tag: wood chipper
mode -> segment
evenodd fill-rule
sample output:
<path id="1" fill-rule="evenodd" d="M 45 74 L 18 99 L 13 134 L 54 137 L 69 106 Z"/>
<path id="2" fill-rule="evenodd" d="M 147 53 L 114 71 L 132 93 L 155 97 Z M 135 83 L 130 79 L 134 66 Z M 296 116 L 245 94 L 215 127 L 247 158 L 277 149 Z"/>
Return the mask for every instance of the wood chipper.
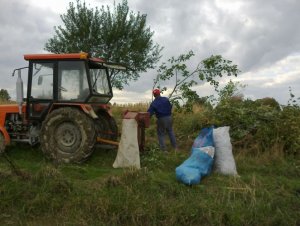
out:
<path id="1" fill-rule="evenodd" d="M 32 145 L 40 143 L 42 151 L 48 157 L 59 162 L 82 162 L 90 156 L 96 143 L 111 143 L 105 141 L 116 141 L 118 137 L 118 130 L 116 122 L 110 113 L 108 104 L 113 95 L 112 89 L 109 77 L 109 70 L 113 69 L 122 70 L 127 68 L 125 66 L 109 63 L 100 58 L 92 58 L 86 53 L 64 54 L 34 54 L 24 55 L 24 59 L 30 62 L 28 67 L 15 69 L 13 75 L 17 72 L 18 76 L 16 85 L 17 97 L 17 105 L 0 105 L 0 152 L 4 150 L 5 145 L 9 145 L 11 141 L 20 142 L 26 142 Z M 23 98 L 23 83 L 21 73 L 25 68 L 28 68 L 27 97 Z"/>

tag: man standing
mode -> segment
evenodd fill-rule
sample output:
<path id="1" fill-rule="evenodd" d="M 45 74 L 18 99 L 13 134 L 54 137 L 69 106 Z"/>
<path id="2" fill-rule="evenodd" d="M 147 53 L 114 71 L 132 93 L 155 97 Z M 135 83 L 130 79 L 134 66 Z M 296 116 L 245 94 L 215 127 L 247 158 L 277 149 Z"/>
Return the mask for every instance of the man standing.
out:
<path id="1" fill-rule="evenodd" d="M 151 117 L 154 113 L 155 114 L 157 118 L 157 132 L 160 148 L 162 151 L 166 151 L 165 148 L 165 142 L 164 140 L 165 134 L 167 131 L 172 147 L 176 150 L 177 148 L 176 141 L 172 126 L 172 106 L 168 98 L 166 97 L 162 97 L 160 94 L 160 90 L 158 89 L 154 89 L 153 91 L 153 95 L 155 98 L 153 102 L 151 104 L 148 110 L 149 111 Z"/>

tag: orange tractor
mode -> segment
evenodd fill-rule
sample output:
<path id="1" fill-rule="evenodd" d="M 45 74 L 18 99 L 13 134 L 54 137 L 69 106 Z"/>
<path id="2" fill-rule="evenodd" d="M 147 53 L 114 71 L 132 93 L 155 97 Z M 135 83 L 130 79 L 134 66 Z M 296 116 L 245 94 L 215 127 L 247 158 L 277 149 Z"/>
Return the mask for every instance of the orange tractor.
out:
<path id="1" fill-rule="evenodd" d="M 113 96 L 112 89 L 109 77 L 109 70 L 117 69 L 122 70 L 127 68 L 123 66 L 109 63 L 100 58 L 92 58 L 86 53 L 78 53 L 74 54 L 36 54 L 24 55 L 24 59 L 29 61 L 29 67 L 15 69 L 13 75 L 18 72 L 16 88 L 17 94 L 17 105 L 0 105 L 0 152 L 3 152 L 6 145 L 9 145 L 12 141 L 19 142 L 26 142 L 32 145 L 40 143 L 43 152 L 48 157 L 59 162 L 81 162 L 87 159 L 91 154 L 96 143 L 108 146 L 118 139 L 118 130 L 116 122 L 110 113 L 108 103 Z M 23 85 L 21 73 L 24 68 L 28 68 L 27 97 L 23 98 Z"/>

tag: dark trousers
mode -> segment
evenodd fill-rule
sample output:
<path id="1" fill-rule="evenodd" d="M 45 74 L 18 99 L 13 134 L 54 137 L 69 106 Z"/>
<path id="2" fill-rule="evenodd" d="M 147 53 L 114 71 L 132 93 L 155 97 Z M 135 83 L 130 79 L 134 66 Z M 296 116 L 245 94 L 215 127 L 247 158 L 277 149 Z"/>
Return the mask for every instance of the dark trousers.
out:
<path id="1" fill-rule="evenodd" d="M 172 126 L 172 117 L 170 116 L 165 116 L 167 117 L 162 117 L 157 119 L 157 132 L 159 143 L 160 149 L 164 151 L 165 149 L 165 134 L 167 133 L 169 137 L 172 147 L 175 148 L 177 147 L 176 144 L 175 134 L 174 134 Z"/>

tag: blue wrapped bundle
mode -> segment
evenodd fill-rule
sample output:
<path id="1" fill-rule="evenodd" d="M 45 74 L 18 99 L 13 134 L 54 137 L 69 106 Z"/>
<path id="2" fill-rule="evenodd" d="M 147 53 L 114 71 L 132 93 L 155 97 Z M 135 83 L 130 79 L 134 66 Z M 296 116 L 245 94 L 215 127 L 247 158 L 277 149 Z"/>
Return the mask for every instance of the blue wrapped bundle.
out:
<path id="1" fill-rule="evenodd" d="M 187 185 L 194 185 L 200 183 L 201 178 L 201 174 L 199 170 L 200 169 L 187 167 L 183 165 L 180 165 L 180 166 L 176 168 L 176 179 L 181 182 Z"/>
<path id="2" fill-rule="evenodd" d="M 207 127 L 209 128 L 204 128 L 200 131 L 199 135 L 196 138 L 193 143 L 193 148 L 198 148 L 203 147 L 214 146 L 213 133 L 213 127 Z"/>
<path id="3" fill-rule="evenodd" d="M 209 175 L 211 172 L 212 167 L 213 163 L 213 158 L 211 155 L 201 148 L 194 148 L 193 147 L 191 156 L 186 160 L 179 166 L 176 169 L 176 179 L 181 182 L 187 185 L 194 185 L 200 183 L 201 179 L 205 176 Z"/>

